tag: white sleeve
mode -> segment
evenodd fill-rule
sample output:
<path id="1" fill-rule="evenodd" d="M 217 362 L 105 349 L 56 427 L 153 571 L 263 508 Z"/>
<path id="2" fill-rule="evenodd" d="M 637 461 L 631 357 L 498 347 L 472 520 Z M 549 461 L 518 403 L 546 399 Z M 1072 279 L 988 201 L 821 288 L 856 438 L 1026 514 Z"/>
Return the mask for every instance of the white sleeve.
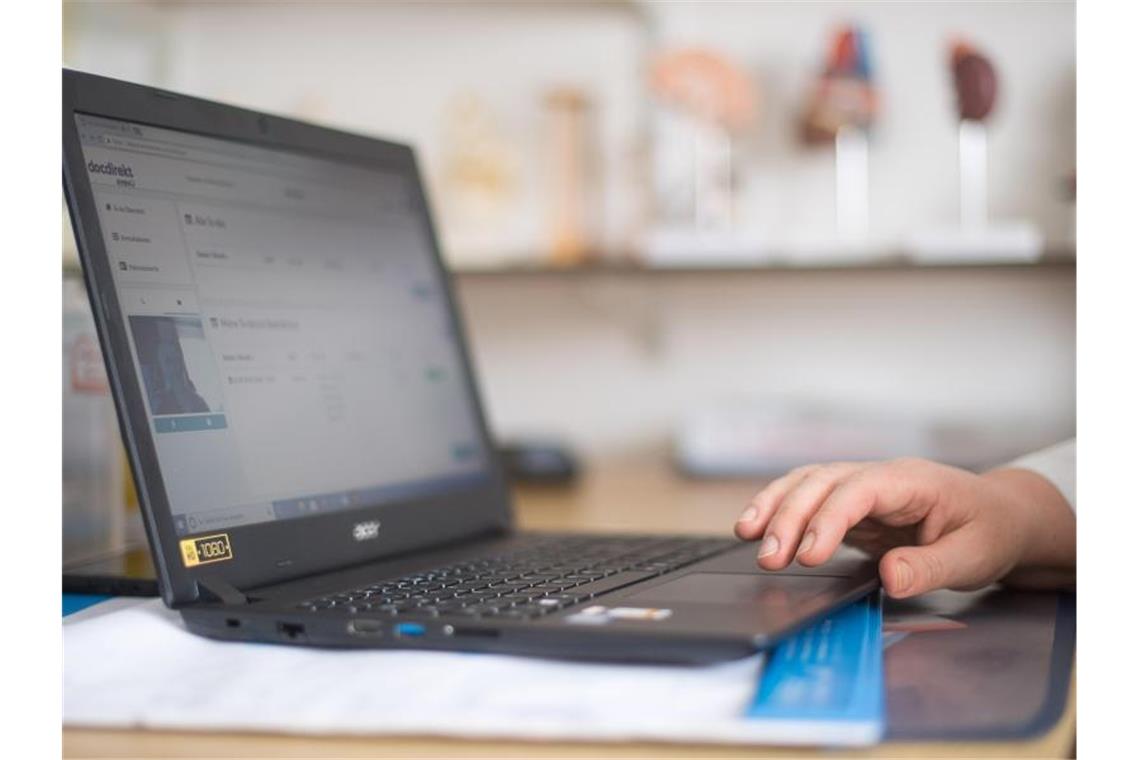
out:
<path id="1" fill-rule="evenodd" d="M 1076 509 L 1076 440 L 1072 439 L 1034 453 L 1027 455 L 1009 463 L 1004 467 L 1024 469 L 1037 473 L 1049 481 L 1058 489 L 1068 502 L 1071 508 Z"/>

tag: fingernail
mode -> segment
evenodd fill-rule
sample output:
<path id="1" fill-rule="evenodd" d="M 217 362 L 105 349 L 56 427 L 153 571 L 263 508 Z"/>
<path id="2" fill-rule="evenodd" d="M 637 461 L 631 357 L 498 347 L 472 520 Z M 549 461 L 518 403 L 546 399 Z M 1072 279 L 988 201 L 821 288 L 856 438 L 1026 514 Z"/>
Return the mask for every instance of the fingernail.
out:
<path id="1" fill-rule="evenodd" d="M 899 559 L 896 564 L 896 583 L 898 587 L 898 591 L 902 592 L 907 590 L 913 581 L 914 577 L 914 573 L 913 569 L 907 561 Z"/>
<path id="2" fill-rule="evenodd" d="M 816 540 L 816 534 L 812 531 L 810 531 L 805 534 L 797 551 L 796 556 L 800 556 L 811 549 Z"/>
<path id="3" fill-rule="evenodd" d="M 762 541 L 759 548 L 758 560 L 772 555 L 778 552 L 780 547 L 779 539 L 773 535 L 768 535 Z"/>
<path id="4" fill-rule="evenodd" d="M 738 522 L 750 522 L 756 519 L 758 514 L 757 510 L 754 506 L 750 506 L 744 511 L 738 519 Z"/>

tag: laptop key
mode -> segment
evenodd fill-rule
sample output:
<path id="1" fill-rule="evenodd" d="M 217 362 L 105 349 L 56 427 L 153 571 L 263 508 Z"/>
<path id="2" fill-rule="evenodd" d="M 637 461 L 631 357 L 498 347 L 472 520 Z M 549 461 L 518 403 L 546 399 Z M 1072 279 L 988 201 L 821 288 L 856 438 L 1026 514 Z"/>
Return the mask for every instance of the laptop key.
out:
<path id="1" fill-rule="evenodd" d="M 475 617 L 481 614 L 478 607 L 460 607 L 462 608 L 450 609 L 441 612 L 442 615 L 452 616 Z"/>
<path id="2" fill-rule="evenodd" d="M 538 604 L 552 607 L 556 605 L 560 607 L 572 605 L 578 603 L 582 597 L 570 594 L 560 594 L 537 600 Z"/>
<path id="3" fill-rule="evenodd" d="M 513 608 L 498 612 L 489 616 L 494 618 L 515 619 L 528 619 L 537 615 Z"/>

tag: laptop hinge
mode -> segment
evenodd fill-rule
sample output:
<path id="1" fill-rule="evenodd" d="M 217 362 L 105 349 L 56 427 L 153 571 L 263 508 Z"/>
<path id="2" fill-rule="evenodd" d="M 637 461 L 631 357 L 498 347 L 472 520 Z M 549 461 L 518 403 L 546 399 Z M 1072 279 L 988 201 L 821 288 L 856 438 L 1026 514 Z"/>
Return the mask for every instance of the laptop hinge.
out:
<path id="1" fill-rule="evenodd" d="M 250 602 L 246 595 L 223 578 L 217 577 L 197 579 L 197 584 L 227 605 L 244 605 Z"/>

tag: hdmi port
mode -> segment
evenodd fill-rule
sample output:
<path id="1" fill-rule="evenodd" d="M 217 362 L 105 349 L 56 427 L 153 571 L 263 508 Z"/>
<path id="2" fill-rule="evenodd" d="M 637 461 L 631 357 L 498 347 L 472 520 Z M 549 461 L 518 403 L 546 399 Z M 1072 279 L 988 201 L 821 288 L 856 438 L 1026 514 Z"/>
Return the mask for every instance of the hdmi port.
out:
<path id="1" fill-rule="evenodd" d="M 381 622 L 376 620 L 369 620 L 356 619 L 348 621 L 347 630 L 350 635 L 369 637 L 378 637 L 382 635 L 383 626 Z"/>

